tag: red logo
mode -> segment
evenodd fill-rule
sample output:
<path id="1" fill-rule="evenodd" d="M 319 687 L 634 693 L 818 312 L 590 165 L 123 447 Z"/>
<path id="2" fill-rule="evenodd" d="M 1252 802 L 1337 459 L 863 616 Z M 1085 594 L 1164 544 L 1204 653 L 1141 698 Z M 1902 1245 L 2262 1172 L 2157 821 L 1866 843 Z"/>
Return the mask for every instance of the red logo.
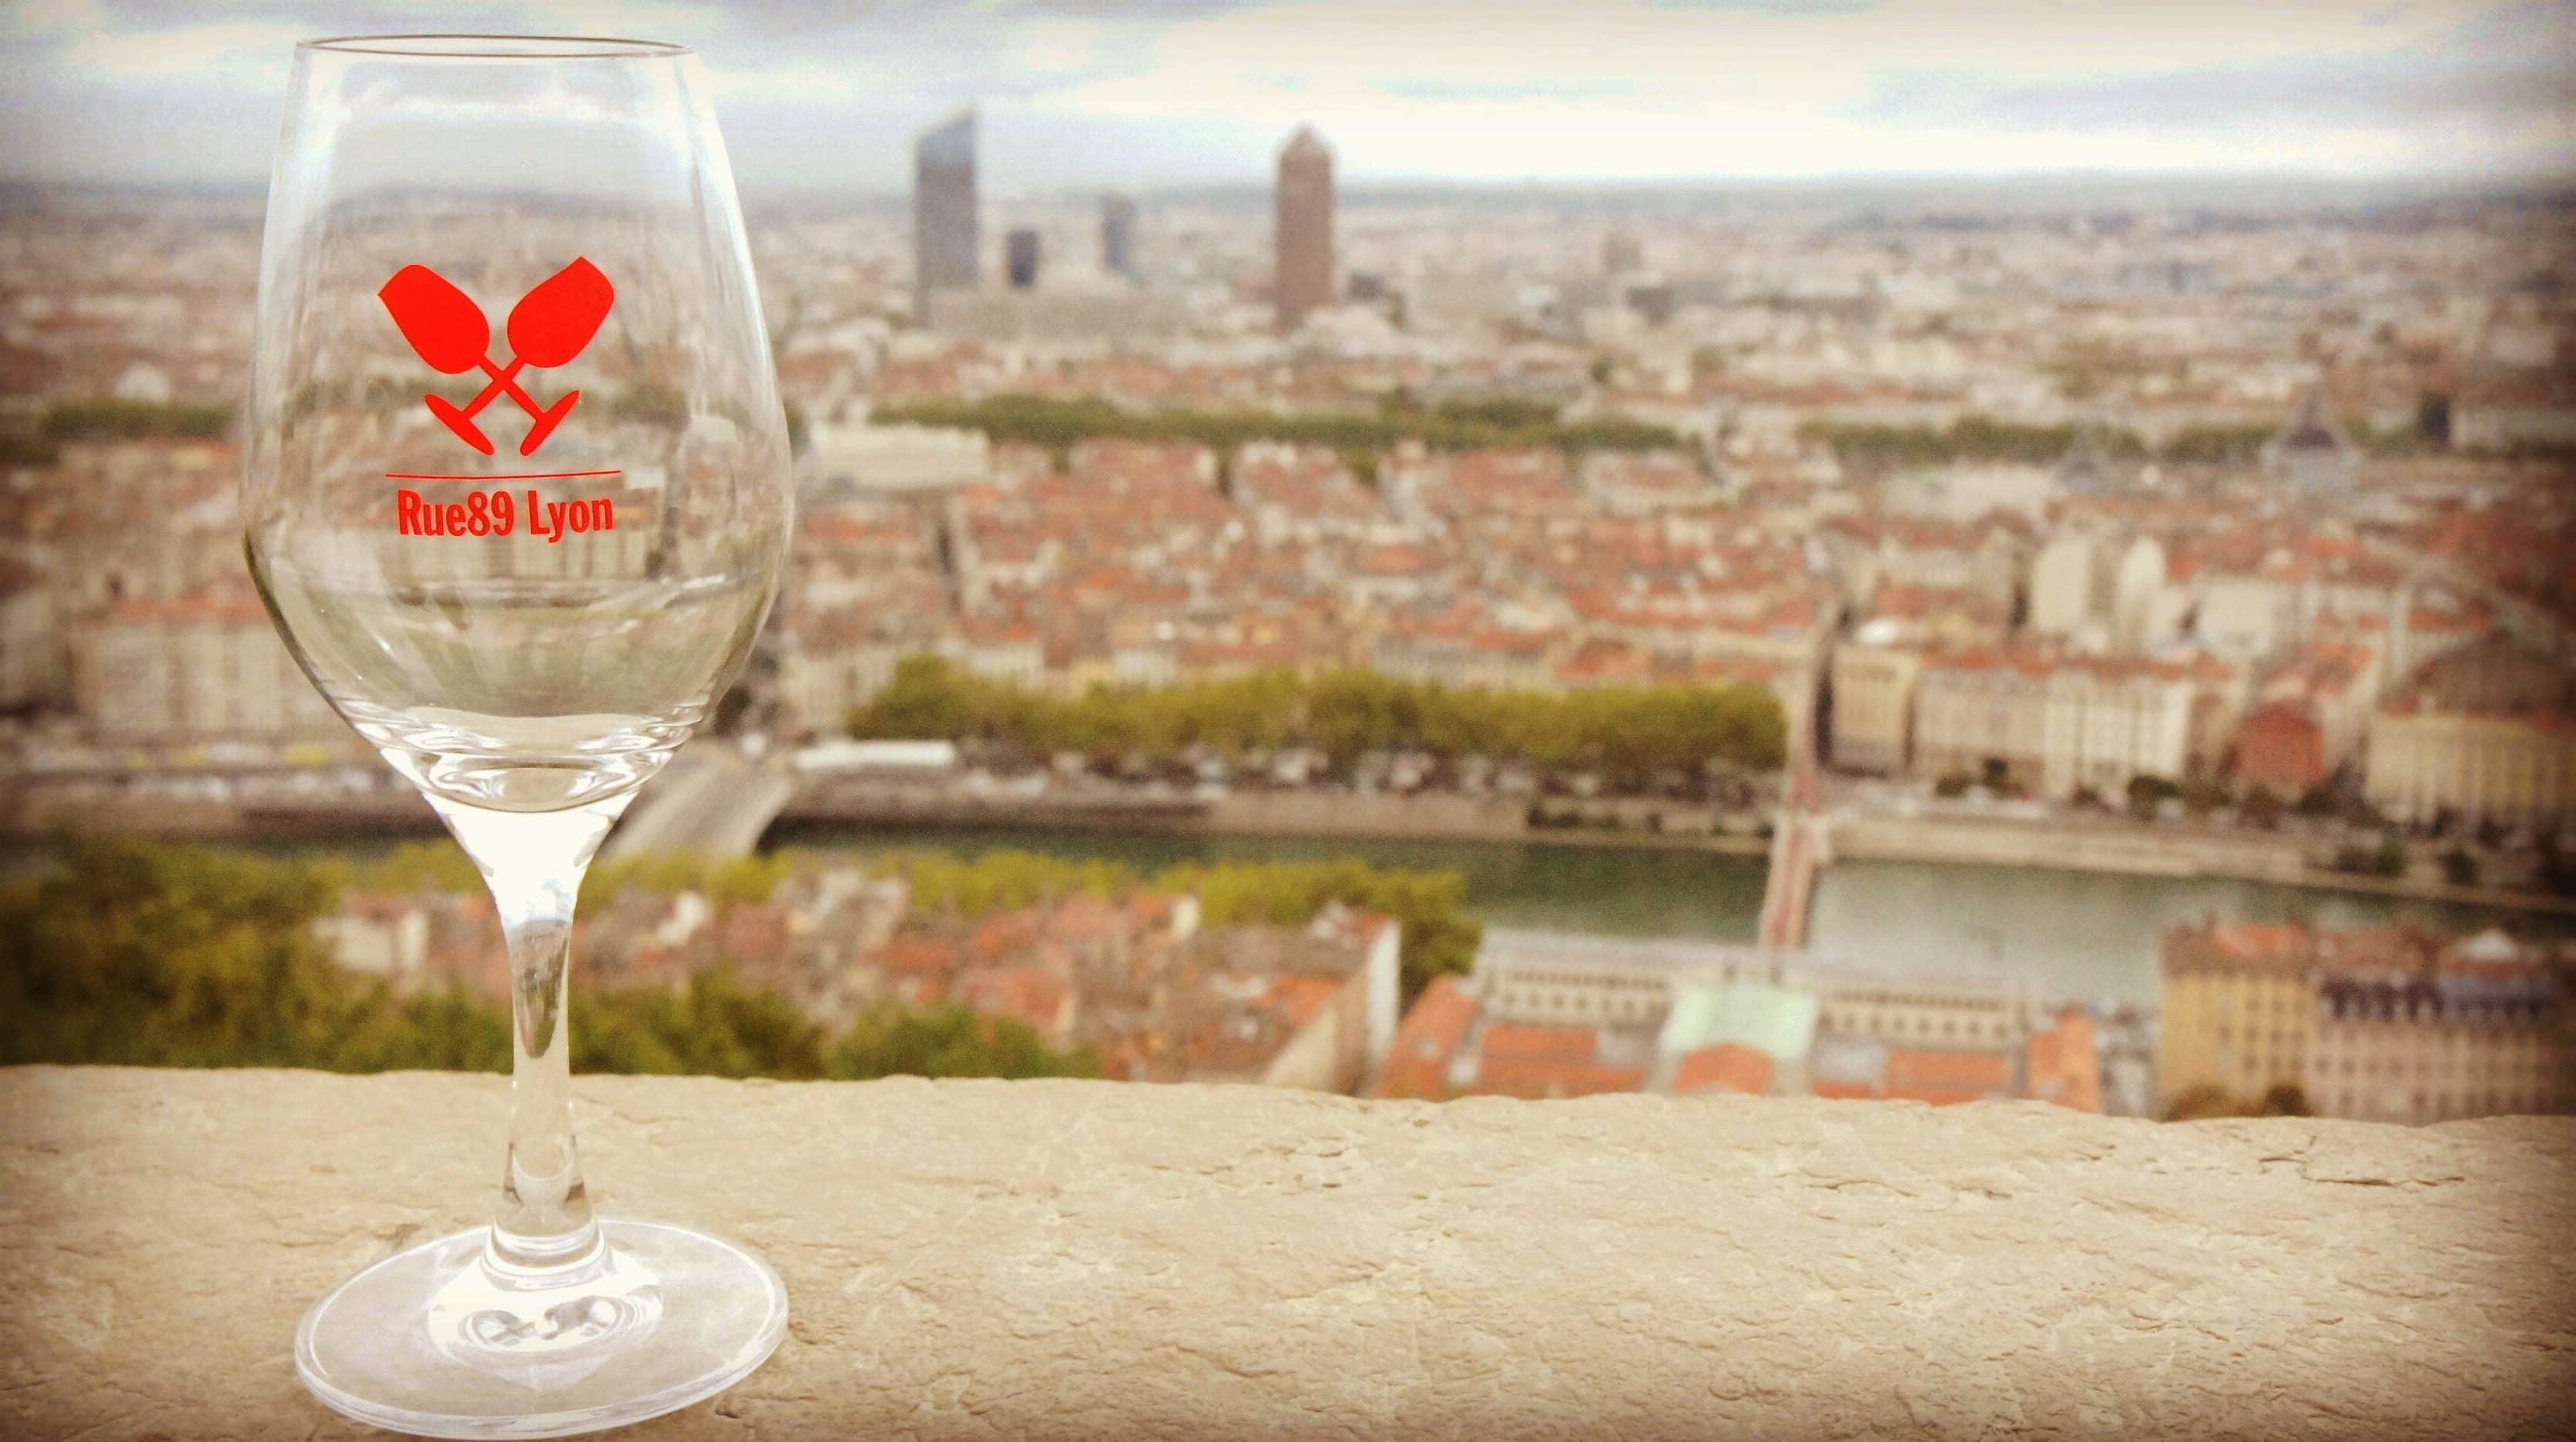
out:
<path id="1" fill-rule="evenodd" d="M 426 407 L 458 437 L 488 457 L 495 449 L 473 418 L 505 393 L 535 421 L 518 451 L 523 456 L 533 456 L 577 404 L 582 392 L 574 390 L 541 408 L 517 379 L 524 368 L 553 369 L 571 362 L 591 343 L 614 303 L 614 290 L 605 274 L 583 256 L 529 290 L 512 308 L 504 328 L 512 353 L 505 366 L 490 359 L 491 329 L 483 310 L 451 281 L 423 264 L 405 265 L 378 294 L 411 347 L 433 370 L 450 376 L 479 369 L 491 379 L 481 392 L 461 407 L 435 394 L 423 396 Z"/>

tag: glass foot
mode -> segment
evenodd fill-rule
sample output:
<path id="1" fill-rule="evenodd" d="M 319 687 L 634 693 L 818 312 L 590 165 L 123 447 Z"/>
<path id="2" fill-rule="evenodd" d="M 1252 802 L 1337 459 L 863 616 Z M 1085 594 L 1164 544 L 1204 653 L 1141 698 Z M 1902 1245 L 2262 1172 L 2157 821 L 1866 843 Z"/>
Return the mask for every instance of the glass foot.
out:
<path id="1" fill-rule="evenodd" d="M 297 1329 L 296 1362 L 300 1379 L 323 1403 L 356 1420 L 398 1432 L 453 1438 L 545 1438 L 595 1431 L 659 1416 L 722 1391 L 758 1368 L 782 1340 L 788 1310 L 783 1285 L 765 1262 L 731 1243 L 677 1226 L 603 1218 L 603 1248 L 586 1262 L 560 1271 L 521 1273 L 487 1264 L 484 1227 L 398 1253 L 352 1277 L 312 1306 Z"/>

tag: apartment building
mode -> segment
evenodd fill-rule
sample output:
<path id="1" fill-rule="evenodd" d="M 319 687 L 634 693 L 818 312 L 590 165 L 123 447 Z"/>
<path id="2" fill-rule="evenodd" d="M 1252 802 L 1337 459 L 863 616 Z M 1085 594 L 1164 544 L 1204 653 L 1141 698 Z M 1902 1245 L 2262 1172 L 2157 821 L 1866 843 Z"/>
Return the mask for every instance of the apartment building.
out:
<path id="1" fill-rule="evenodd" d="M 2475 823 L 2555 827 L 2576 816 L 2576 714 L 2563 710 L 2486 713 L 2435 709 L 2421 697 L 2406 697 L 2383 710 L 2371 721 L 2364 790 L 2372 806 L 2402 822 L 2428 822 L 2447 812 Z"/>
<path id="2" fill-rule="evenodd" d="M 247 579 L 207 588 L 175 601 L 134 600 L 119 603 L 78 638 L 74 652 L 74 692 L 78 708 L 101 740 L 116 743 L 199 743 L 223 740 L 273 741 L 341 734 L 342 723 L 289 655 Z"/>
<path id="3" fill-rule="evenodd" d="M 2357 967 L 2320 977 L 2314 1029 L 2303 1080 L 2310 1102 L 2321 1114 L 2364 1120 L 2416 1123 L 2485 1115 L 2565 1112 L 2576 1108 L 2576 1047 L 2569 1043 L 2566 972 L 2541 953 L 2492 931 L 2454 945 L 2434 960 L 2409 967 Z"/>
<path id="4" fill-rule="evenodd" d="M 43 702 L 55 694 L 61 655 L 52 596 L 40 579 L 0 558 L 0 708 L 15 708 Z"/>
<path id="5" fill-rule="evenodd" d="M 2317 1115 L 2407 1123 L 2486 1115 L 2576 1110 L 2576 1036 L 2570 1029 L 2568 957 L 2491 931 L 2447 946 L 2434 935 L 2405 927 L 2313 932 L 2297 925 L 2214 924 L 2169 930 L 2164 942 L 2159 1088 L 2164 1105 L 2197 1088 L 2214 1086 L 2243 1099 L 2296 1083 Z"/>
<path id="6" fill-rule="evenodd" d="M 1916 679 L 1913 746 L 1915 773 L 1927 776 L 1980 775 L 1993 768 L 2025 784 L 2036 785 L 2045 768 L 2049 661 L 2041 652 L 1982 649 L 1927 657 Z"/>
<path id="7" fill-rule="evenodd" d="M 2357 755 L 2366 732 L 2375 695 L 2378 657 L 2375 645 L 2328 639 L 2306 646 L 2284 670 L 2264 685 L 2256 704 L 2234 728 L 2231 769 L 2241 785 L 2266 787 L 2275 797 L 2295 800 L 2334 775 Z"/>
<path id="8" fill-rule="evenodd" d="M 853 712 L 869 703 L 891 680 L 898 662 L 915 648 L 873 635 L 872 618 L 850 613 L 834 613 L 780 629 L 784 638 L 778 657 L 778 689 L 783 725 L 793 734 L 838 734 L 848 723 Z"/>
<path id="9" fill-rule="evenodd" d="M 1952 652 L 1926 658 L 1917 680 L 1913 740 L 1915 772 L 1924 776 L 1983 775 L 1993 770 L 2059 799 L 2087 789 L 2108 798 L 2141 774 L 2179 780 L 2192 768 L 2202 680 L 2188 664 L 2140 659 L 2078 656 L 2023 649 Z"/>
<path id="10" fill-rule="evenodd" d="M 1920 650 L 1901 644 L 1873 644 L 1866 626 L 1860 637 L 1835 648 L 1831 670 L 1833 705 L 1830 732 L 1830 758 L 1837 768 L 1883 775 L 1900 775 L 1911 767 L 1916 690 L 1925 662 Z"/>
<path id="11" fill-rule="evenodd" d="M 2188 666 L 2127 658 L 2069 657 L 2052 670 L 2044 697 L 2041 786 L 2048 795 L 2062 798 L 2084 789 L 2105 797 L 2117 796 L 2138 775 L 2178 780 L 2191 772 L 2195 749 L 2195 702 L 2200 693 Z"/>
<path id="12" fill-rule="evenodd" d="M 2214 1086 L 2240 1096 L 2258 1096 L 2274 1085 L 2302 1082 L 2312 1017 L 2310 976 L 2315 951 L 2311 935 L 2301 926 L 2229 921 L 2169 929 L 2162 944 L 2160 1025 L 2157 1053 L 2157 1083 L 2163 1105 L 2194 1089 Z"/>

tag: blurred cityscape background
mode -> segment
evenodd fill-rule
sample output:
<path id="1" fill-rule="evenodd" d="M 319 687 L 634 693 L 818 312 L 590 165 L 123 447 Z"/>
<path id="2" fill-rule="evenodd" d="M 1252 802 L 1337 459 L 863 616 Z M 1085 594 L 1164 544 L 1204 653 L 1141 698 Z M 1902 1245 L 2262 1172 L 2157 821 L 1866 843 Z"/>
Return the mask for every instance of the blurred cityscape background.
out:
<path id="1" fill-rule="evenodd" d="M 1956 1101 L 2015 1096 L 2134 1116 L 2293 1111 L 2406 1122 L 2576 1106 L 2576 112 L 2568 5 L 2046 9 L 1904 5 L 1358 7 L 1322 4 L 890 6 L 867 27 L 789 8 L 496 6 L 463 17 L 491 30 L 633 30 L 701 45 L 735 154 L 797 459 L 797 557 L 752 669 L 704 736 L 632 808 L 585 890 L 573 1020 L 578 1067 L 803 1076 L 1001 1074 L 1244 1081 L 1391 1096 L 1729 1092 Z M 505 1066 L 506 965 L 489 901 L 426 807 L 331 715 L 280 644 L 242 566 L 235 490 L 265 167 L 294 38 L 416 24 L 381 7 L 256 6 L 218 25 L 163 6 L 49 4 L 0 20 L 12 134 L 0 206 L 0 1059 L 336 1066 Z"/>

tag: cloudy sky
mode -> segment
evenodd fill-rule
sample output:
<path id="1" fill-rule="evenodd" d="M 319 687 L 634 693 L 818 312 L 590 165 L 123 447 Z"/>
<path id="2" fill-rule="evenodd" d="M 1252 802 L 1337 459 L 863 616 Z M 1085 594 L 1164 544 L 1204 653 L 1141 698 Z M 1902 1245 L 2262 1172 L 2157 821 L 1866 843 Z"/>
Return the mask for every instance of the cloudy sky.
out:
<path id="1" fill-rule="evenodd" d="M 323 34 L 433 29 L 630 35 L 692 43 L 704 55 L 737 171 L 747 186 L 901 191 L 910 134 L 958 104 L 982 105 L 987 183 L 996 189 L 1260 182 L 1279 137 L 1300 121 L 1319 126 L 1352 180 L 1581 180 L 2110 172 L 2519 177 L 2576 171 L 2576 0 L 2272 0 L 2268 3 L 1900 0 L 1182 0 L 864 0 L 846 4 L 594 3 L 208 3 L 204 0 L 18 0 L 0 10 L 0 180 L 254 182 L 265 179 L 292 42 Z"/>

